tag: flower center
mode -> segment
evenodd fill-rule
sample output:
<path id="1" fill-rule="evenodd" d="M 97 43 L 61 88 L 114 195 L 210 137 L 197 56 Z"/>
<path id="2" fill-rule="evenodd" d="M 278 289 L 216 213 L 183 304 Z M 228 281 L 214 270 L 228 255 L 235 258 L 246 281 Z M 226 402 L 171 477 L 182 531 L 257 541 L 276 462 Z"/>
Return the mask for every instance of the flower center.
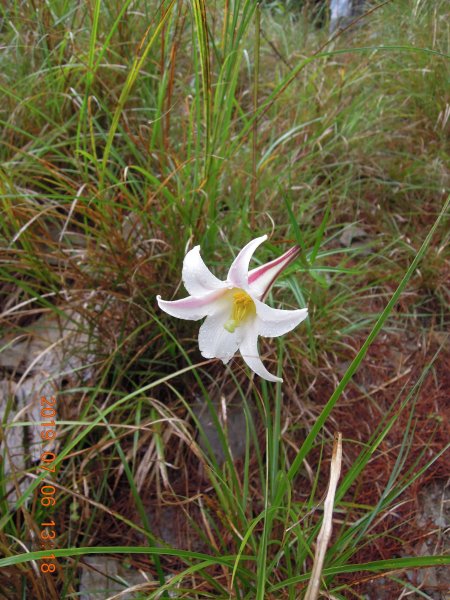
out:
<path id="1" fill-rule="evenodd" d="M 249 294 L 242 290 L 238 290 L 232 293 L 233 299 L 233 305 L 231 317 L 224 326 L 226 330 L 233 334 L 237 326 L 238 328 L 247 318 L 256 314 L 255 304 Z"/>

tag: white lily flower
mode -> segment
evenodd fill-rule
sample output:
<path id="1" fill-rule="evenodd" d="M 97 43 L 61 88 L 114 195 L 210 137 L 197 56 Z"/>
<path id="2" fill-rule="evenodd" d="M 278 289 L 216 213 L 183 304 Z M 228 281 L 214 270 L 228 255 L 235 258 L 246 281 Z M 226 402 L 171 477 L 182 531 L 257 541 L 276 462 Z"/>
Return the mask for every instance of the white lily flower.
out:
<path id="1" fill-rule="evenodd" d="M 283 381 L 266 370 L 258 353 L 258 336 L 269 337 L 278 337 L 290 331 L 307 317 L 308 312 L 307 308 L 296 310 L 282 310 L 269 307 L 263 301 L 275 279 L 299 255 L 299 249 L 296 245 L 280 257 L 266 264 L 249 271 L 249 263 L 256 248 L 267 239 L 267 234 L 251 241 L 241 250 L 231 266 L 226 280 L 221 281 L 211 273 L 200 256 L 200 246 L 196 246 L 186 254 L 183 265 L 182 276 L 183 282 L 190 296 L 176 301 L 164 301 L 157 295 L 158 306 L 170 315 L 183 319 L 198 320 L 207 317 L 199 330 L 199 346 L 202 356 L 206 358 L 220 358 L 226 365 L 238 350 L 249 367 L 260 376 L 269 381 Z"/>

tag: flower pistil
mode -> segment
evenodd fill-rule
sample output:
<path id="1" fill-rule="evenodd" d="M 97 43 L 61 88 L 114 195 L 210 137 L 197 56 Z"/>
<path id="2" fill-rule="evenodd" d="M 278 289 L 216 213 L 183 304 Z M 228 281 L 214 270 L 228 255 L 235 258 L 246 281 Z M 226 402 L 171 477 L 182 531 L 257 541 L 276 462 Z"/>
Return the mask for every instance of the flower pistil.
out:
<path id="1" fill-rule="evenodd" d="M 238 290 L 232 293 L 233 297 L 233 305 L 231 319 L 225 323 L 224 327 L 229 333 L 234 333 L 235 329 L 241 325 L 247 318 L 256 314 L 256 310 L 254 302 L 248 293 L 242 290 Z"/>

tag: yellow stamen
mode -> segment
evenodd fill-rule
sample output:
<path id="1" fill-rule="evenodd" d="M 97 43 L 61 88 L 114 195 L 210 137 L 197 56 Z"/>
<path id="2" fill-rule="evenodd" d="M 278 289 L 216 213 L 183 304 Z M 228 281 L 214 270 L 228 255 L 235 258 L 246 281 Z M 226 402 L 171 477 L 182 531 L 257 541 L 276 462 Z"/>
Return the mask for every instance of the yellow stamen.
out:
<path id="1" fill-rule="evenodd" d="M 240 326 L 248 317 L 256 314 L 256 310 L 255 305 L 251 297 L 245 291 L 240 290 L 233 293 L 233 306 L 231 318 L 224 326 L 226 330 L 232 333 L 235 331 L 236 327 Z"/>

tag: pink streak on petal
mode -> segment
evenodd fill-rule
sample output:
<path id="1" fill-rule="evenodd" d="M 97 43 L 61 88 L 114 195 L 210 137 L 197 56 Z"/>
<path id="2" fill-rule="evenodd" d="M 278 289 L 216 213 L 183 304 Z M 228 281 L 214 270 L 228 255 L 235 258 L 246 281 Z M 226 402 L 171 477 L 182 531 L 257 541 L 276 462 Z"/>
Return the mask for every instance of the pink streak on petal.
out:
<path id="1" fill-rule="evenodd" d="M 268 293 L 272 285 L 278 276 L 297 258 L 300 253 L 300 246 L 294 246 L 278 258 L 266 264 L 256 268 L 249 272 L 248 277 L 248 283 L 257 294 L 262 301 Z"/>
<path id="2" fill-rule="evenodd" d="M 175 301 L 163 301 L 160 296 L 157 296 L 157 301 L 160 308 L 172 316 L 188 320 L 198 320 L 210 314 L 212 314 L 219 308 L 217 304 L 226 291 L 223 289 L 210 292 L 201 297 L 191 296 Z"/>

